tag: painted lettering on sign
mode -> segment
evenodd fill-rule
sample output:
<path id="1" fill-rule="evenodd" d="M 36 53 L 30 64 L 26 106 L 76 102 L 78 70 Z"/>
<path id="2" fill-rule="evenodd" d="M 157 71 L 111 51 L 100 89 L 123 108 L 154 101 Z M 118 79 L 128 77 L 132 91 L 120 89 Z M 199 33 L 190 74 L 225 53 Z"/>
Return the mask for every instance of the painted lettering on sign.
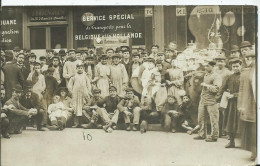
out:
<path id="1" fill-rule="evenodd" d="M 176 16 L 185 16 L 186 14 L 186 8 L 176 8 Z"/>

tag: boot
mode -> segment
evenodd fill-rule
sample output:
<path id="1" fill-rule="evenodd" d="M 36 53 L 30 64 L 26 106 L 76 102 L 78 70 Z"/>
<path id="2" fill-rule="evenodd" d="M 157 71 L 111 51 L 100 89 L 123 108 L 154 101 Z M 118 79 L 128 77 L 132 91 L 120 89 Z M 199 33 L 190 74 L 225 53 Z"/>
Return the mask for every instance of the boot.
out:
<path id="1" fill-rule="evenodd" d="M 4 133 L 6 134 L 3 134 L 3 138 L 10 139 L 10 135 L 8 133 Z"/>
<path id="2" fill-rule="evenodd" d="M 230 140 L 230 142 L 224 147 L 227 148 L 235 148 L 235 144 L 234 140 Z"/>
<path id="3" fill-rule="evenodd" d="M 66 118 L 65 117 L 61 117 L 61 121 L 63 129 L 67 128 L 66 127 Z"/>
<path id="4" fill-rule="evenodd" d="M 145 133 L 147 130 L 147 124 L 148 126 L 147 121 L 143 120 L 141 123 L 140 127 L 140 131 L 141 133 Z"/>
<path id="5" fill-rule="evenodd" d="M 106 124 L 108 125 L 103 126 L 103 128 L 106 132 L 107 130 L 107 129 L 111 127 L 112 124 L 110 123 Z"/>
<path id="6" fill-rule="evenodd" d="M 114 131 L 115 130 L 117 129 L 117 126 L 114 122 L 111 127 Z"/>
<path id="7" fill-rule="evenodd" d="M 137 131 L 138 130 L 137 127 L 138 129 L 138 124 L 134 124 L 133 129 L 133 131 Z"/>
<path id="8" fill-rule="evenodd" d="M 48 126 L 48 129 L 53 130 L 57 130 L 58 129 L 58 125 L 56 120 L 52 120 L 51 122 L 51 126 Z"/>
<path id="9" fill-rule="evenodd" d="M 131 130 L 130 123 L 126 123 L 126 131 L 130 131 Z"/>
<path id="10" fill-rule="evenodd" d="M 56 122 L 58 123 L 58 128 L 59 130 L 63 130 L 63 125 L 61 120 L 60 119 Z"/>

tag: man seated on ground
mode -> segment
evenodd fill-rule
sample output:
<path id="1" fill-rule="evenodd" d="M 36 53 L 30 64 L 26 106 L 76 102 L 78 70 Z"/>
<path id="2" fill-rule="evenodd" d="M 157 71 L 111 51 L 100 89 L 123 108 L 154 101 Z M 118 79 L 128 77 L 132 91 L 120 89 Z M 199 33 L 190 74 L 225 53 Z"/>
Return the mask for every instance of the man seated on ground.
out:
<path id="1" fill-rule="evenodd" d="M 140 132 L 143 133 L 147 131 L 148 125 L 148 121 L 155 118 L 159 118 L 159 114 L 160 115 L 156 108 L 156 106 L 154 102 L 151 97 L 147 96 L 144 96 L 144 99 L 142 105 L 143 105 L 141 109 L 140 116 L 141 125 L 140 126 Z"/>
<path id="2" fill-rule="evenodd" d="M 27 120 L 33 116 L 37 115 L 37 109 L 27 109 L 20 104 L 20 100 L 22 91 L 22 87 L 20 85 L 16 85 L 12 90 L 12 97 L 5 103 L 4 108 L 9 107 L 13 107 L 10 109 L 8 109 L 7 113 L 6 113 L 9 118 L 10 123 L 9 134 L 21 134 L 22 132 L 21 130 L 24 125 L 25 125 Z"/>
<path id="3" fill-rule="evenodd" d="M 63 130 L 65 128 L 68 116 L 68 111 L 71 111 L 71 108 L 66 108 L 63 103 L 63 102 L 60 101 L 60 96 L 57 95 L 53 97 L 53 104 L 50 104 L 48 108 L 48 110 L 49 118 L 51 122 L 51 126 L 49 126 L 49 129 L 52 130 Z"/>
<path id="4" fill-rule="evenodd" d="M 83 122 L 87 122 L 89 124 L 83 124 L 82 127 L 86 129 L 95 128 L 102 128 L 102 125 L 98 124 L 98 116 L 97 109 L 100 107 L 102 107 L 103 98 L 101 96 L 101 90 L 99 89 L 94 89 L 93 92 L 93 96 L 87 104 L 83 106 Z"/>
<path id="5" fill-rule="evenodd" d="M 68 125 L 69 121 L 73 123 L 72 119 L 72 115 L 74 111 L 73 109 L 72 100 L 68 95 L 68 89 L 66 87 L 63 87 L 59 88 L 57 95 L 58 94 L 60 96 L 60 100 L 64 105 L 64 106 L 68 111 L 67 123 Z"/>
<path id="6" fill-rule="evenodd" d="M 137 129 L 139 126 L 140 112 L 141 108 L 141 104 L 138 97 L 134 95 L 133 90 L 132 88 L 128 88 L 124 91 L 126 92 L 126 97 L 120 101 L 120 102 L 117 107 L 120 112 L 125 113 L 123 114 L 126 126 L 126 130 L 129 131 L 131 130 L 130 122 L 132 118 L 133 120 L 134 125 L 133 127 L 133 131 L 137 131 Z"/>
<path id="7" fill-rule="evenodd" d="M 118 118 L 120 112 L 119 111 L 117 108 L 117 104 L 118 105 L 120 101 L 120 97 L 118 96 L 116 87 L 112 86 L 110 86 L 109 91 L 109 96 L 106 96 L 104 99 L 104 108 L 100 108 L 97 110 L 98 114 L 101 117 L 102 121 L 106 124 L 103 127 L 106 132 L 112 132 L 112 128 L 114 130 L 116 130 L 117 126 Z"/>
<path id="8" fill-rule="evenodd" d="M 35 109 L 37 110 L 37 114 L 34 119 L 33 117 L 31 120 L 34 121 L 35 119 L 37 126 L 37 130 L 40 131 L 44 131 L 46 130 L 42 128 L 43 125 L 47 125 L 47 113 L 41 105 L 38 95 L 33 92 L 32 93 L 33 82 L 28 80 L 26 80 L 24 84 L 25 90 L 25 91 L 21 98 L 21 105 L 27 109 Z M 45 123 L 44 121 L 45 118 Z"/>
<path id="9" fill-rule="evenodd" d="M 179 105 L 178 105 L 176 97 L 172 96 L 173 95 L 168 95 L 167 99 L 161 111 L 161 119 L 162 124 L 166 131 L 170 131 L 170 129 L 172 133 L 175 133 L 176 131 L 177 126 L 178 122 L 178 119 L 180 115 L 178 111 Z"/>
<path id="10" fill-rule="evenodd" d="M 1 107 L 0 111 L 1 115 L 1 124 L 0 122 L 1 128 L 0 126 L 1 130 L 1 136 L 2 134 L 3 138 L 5 138 L 9 139 L 10 137 L 10 136 L 8 132 L 9 124 L 9 120 L 6 114 L 6 111 L 10 108 L 5 108 L 3 107 L 4 103 L 5 95 L 5 90 L 2 84 L 1 87 L 1 92 L 0 101 Z"/>

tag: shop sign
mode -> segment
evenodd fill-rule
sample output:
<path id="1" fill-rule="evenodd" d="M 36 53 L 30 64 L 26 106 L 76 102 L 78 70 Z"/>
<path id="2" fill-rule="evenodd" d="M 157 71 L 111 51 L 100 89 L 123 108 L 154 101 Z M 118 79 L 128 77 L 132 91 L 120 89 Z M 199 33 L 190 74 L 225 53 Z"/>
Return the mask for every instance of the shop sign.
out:
<path id="1" fill-rule="evenodd" d="M 12 49 L 16 46 L 20 46 L 18 47 L 22 48 L 22 12 L 21 8 L 3 7 L 2 7 L 0 24 L 1 28 L 1 49 L 3 49 L 7 50 Z"/>
<path id="2" fill-rule="evenodd" d="M 67 20 L 68 10 L 67 10 L 64 8 L 55 8 L 51 7 L 45 8 L 41 8 L 35 7 L 37 8 L 30 9 L 28 14 L 29 16 L 29 20 L 32 22 L 43 22 L 60 21 L 65 21 Z"/>
<path id="3" fill-rule="evenodd" d="M 87 7 L 74 10 L 74 17 L 73 19 L 76 29 L 74 32 L 74 41 L 91 40 L 95 40 L 98 38 L 130 38 L 134 40 L 139 40 L 139 42 L 144 43 L 145 31 L 144 18 L 145 12 L 144 7 L 130 7 L 126 6 L 122 7 L 110 7 L 110 8 L 99 6 L 101 7 Z"/>

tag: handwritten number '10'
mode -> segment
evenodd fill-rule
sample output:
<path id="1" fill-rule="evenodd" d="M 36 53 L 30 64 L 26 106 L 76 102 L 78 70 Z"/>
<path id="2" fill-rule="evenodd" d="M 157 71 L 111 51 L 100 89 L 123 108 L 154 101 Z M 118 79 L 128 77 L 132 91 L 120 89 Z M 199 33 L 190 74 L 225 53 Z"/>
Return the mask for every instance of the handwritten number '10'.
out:
<path id="1" fill-rule="evenodd" d="M 88 141 L 92 141 L 92 136 L 89 134 L 87 134 L 87 139 Z M 83 137 L 85 141 L 86 138 L 85 133 L 83 131 Z"/>

